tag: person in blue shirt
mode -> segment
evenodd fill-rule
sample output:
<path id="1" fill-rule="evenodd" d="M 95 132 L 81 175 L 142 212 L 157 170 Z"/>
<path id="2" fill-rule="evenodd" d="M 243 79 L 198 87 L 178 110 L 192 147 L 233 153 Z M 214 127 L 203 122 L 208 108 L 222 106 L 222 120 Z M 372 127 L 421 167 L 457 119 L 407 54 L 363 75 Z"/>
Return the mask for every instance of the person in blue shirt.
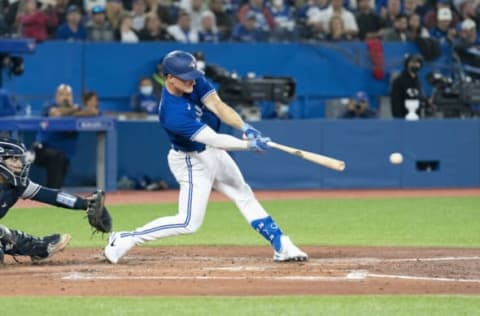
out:
<path id="1" fill-rule="evenodd" d="M 69 5 L 66 11 L 66 22 L 59 26 L 56 32 L 56 38 L 68 41 L 82 41 L 87 39 L 88 35 L 87 29 L 82 25 L 81 18 L 82 18 L 80 8 L 75 5 Z"/>
<path id="2" fill-rule="evenodd" d="M 202 224 L 212 188 L 224 194 L 234 202 L 248 223 L 272 245 L 274 252 L 273 261 L 304 261 L 308 258 L 307 254 L 294 245 L 256 199 L 250 187 L 245 181 L 238 167 L 226 150 L 246 150 L 263 151 L 267 149 L 270 138 L 262 136 L 261 132 L 243 121 L 236 111 L 222 101 L 214 88 L 207 80 L 202 72 L 198 70 L 195 58 L 189 53 L 182 51 L 172 51 L 163 58 L 163 68 L 165 84 L 159 109 L 159 120 L 171 143 L 171 148 L 168 154 L 168 162 L 170 169 L 180 186 L 178 212 L 175 216 L 161 217 L 132 231 L 113 232 L 103 253 L 109 262 L 116 263 L 133 247 L 149 241 L 181 234 L 190 234 L 196 232 Z M 243 131 L 246 139 L 240 139 L 226 134 L 218 133 L 221 122 Z"/>
<path id="3" fill-rule="evenodd" d="M 29 179 L 30 160 L 28 158 L 26 149 L 23 143 L 13 138 L 0 138 L 0 220 L 7 215 L 7 214 L 20 198 L 33 200 L 55 206 L 73 210 L 87 210 L 89 206 L 89 202 L 98 191 L 86 198 L 42 186 L 34 182 Z M 61 234 L 57 233 L 42 237 L 36 237 L 19 230 L 10 228 L 4 225 L 0 224 L 0 264 L 4 262 L 4 255 L 19 256 L 29 256 L 33 262 L 46 259 L 65 248 L 71 239 L 70 234 Z"/>
<path id="4" fill-rule="evenodd" d="M 59 132 L 41 131 L 36 135 L 35 150 L 35 164 L 45 167 L 47 172 L 47 181 L 46 186 L 58 189 L 62 187 L 68 170 L 69 163 L 75 151 L 76 143 L 78 136 L 78 132 Z M 56 91 L 55 100 L 46 103 L 42 111 L 42 116 L 49 117 L 93 116 L 99 115 L 99 109 L 92 107 L 80 107 L 73 102 L 73 95 L 71 86 L 66 84 L 60 84 Z"/>
<path id="5" fill-rule="evenodd" d="M 142 77 L 139 82 L 138 92 L 133 96 L 132 95 L 131 104 L 132 110 L 137 113 L 154 114 L 158 114 L 159 98 L 153 93 L 154 91 L 153 83 L 151 79 L 147 77 Z"/>

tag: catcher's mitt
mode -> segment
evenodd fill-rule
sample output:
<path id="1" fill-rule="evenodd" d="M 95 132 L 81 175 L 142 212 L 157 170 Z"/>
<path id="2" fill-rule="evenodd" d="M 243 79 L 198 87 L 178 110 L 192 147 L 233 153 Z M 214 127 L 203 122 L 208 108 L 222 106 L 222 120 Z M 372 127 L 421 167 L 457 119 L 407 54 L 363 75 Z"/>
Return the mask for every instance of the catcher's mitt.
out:
<path id="1" fill-rule="evenodd" d="M 107 233 L 111 231 L 112 225 L 112 220 L 110 215 L 108 211 L 104 205 L 105 196 L 105 192 L 102 190 L 96 190 L 92 195 L 86 198 L 88 202 L 87 215 L 88 220 L 90 225 L 94 228 L 94 232 L 98 232 Z"/>

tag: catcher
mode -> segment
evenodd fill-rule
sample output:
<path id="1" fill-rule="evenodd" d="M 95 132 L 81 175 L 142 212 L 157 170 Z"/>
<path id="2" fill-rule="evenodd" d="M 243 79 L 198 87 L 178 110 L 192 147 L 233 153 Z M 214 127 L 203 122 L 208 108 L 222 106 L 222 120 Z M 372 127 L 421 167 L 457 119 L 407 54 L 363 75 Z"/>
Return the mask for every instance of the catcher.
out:
<path id="1" fill-rule="evenodd" d="M 11 138 L 0 138 L 0 219 L 4 217 L 19 198 L 30 199 L 59 207 L 77 210 L 86 210 L 89 223 L 98 232 L 110 232 L 112 220 L 104 204 L 105 193 L 99 189 L 88 197 L 84 198 L 61 191 L 44 187 L 31 181 L 28 177 L 30 167 L 30 163 L 26 158 L 26 150 L 24 144 Z M 66 247 L 72 237 L 68 234 L 54 234 L 43 237 L 36 237 L 18 230 L 8 228 L 0 223 L 0 263 L 3 263 L 4 255 L 19 256 L 29 256 L 33 262 L 45 259 L 62 250 Z"/>

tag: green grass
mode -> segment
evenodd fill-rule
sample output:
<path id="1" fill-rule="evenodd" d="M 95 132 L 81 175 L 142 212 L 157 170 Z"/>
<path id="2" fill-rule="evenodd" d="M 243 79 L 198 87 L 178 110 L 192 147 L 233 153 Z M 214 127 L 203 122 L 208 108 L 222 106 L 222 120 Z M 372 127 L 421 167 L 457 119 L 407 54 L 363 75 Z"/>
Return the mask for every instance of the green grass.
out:
<path id="1" fill-rule="evenodd" d="M 385 199 L 332 199 L 293 201 L 266 201 L 262 203 L 278 224 L 300 245 L 418 246 L 462 247 L 480 247 L 480 197 L 444 198 L 444 197 L 431 198 Z M 480 315 L 480 297 L 456 296 L 296 296 L 292 297 L 98 297 L 16 297 L 0 298 L 3 315 L 82 315 L 258 315 L 468 315 Z M 209 204 L 203 227 L 195 235 L 174 237 L 151 243 L 147 245 L 267 245 L 265 241 L 249 227 L 233 204 L 228 202 L 213 202 Z M 55 232 L 70 232 L 73 236 L 72 247 L 104 247 L 106 236 L 92 235 L 83 213 L 55 208 L 31 209 L 14 209 L 2 220 L 3 224 L 40 235 Z M 133 229 L 161 216 L 176 214 L 176 204 L 166 204 L 118 206 L 109 207 L 114 219 L 114 230 Z"/>
<path id="2" fill-rule="evenodd" d="M 463 315 L 480 315 L 480 298 L 475 297 L 457 296 L 450 297 L 442 296 L 339 296 L 312 297 L 223 297 L 219 298 L 209 297 L 190 297 L 186 298 L 170 297 L 144 297 L 140 298 L 122 297 L 96 297 L 80 298 L 76 297 L 54 298 L 47 297 L 17 298 L 0 298 L 0 304 L 5 315 L 27 315 L 70 316 L 101 315 L 105 316 L 140 315 L 227 315 L 231 316 L 240 315 L 331 315 L 339 316 L 362 315 L 368 316 L 375 315 L 436 315 L 440 316 Z"/>
<path id="3" fill-rule="evenodd" d="M 451 247 L 480 247 L 480 197 L 469 197 L 449 198 L 438 197 L 432 198 L 386 199 L 334 199 L 287 201 L 266 201 L 262 203 L 284 231 L 290 235 L 295 242 L 301 245 L 354 245 L 377 246 L 428 246 Z M 169 238 L 147 244 L 154 245 L 265 245 L 264 240 L 252 230 L 232 203 L 228 202 L 210 202 L 203 227 L 194 235 Z M 71 247 L 97 247 L 105 245 L 106 236 L 91 235 L 84 213 L 56 208 L 14 209 L 1 221 L 6 225 L 20 229 L 33 234 L 46 234 L 54 232 L 70 232 L 73 236 Z M 114 219 L 114 230 L 131 230 L 161 216 L 176 214 L 176 203 L 167 204 L 114 206 L 109 208 Z"/>

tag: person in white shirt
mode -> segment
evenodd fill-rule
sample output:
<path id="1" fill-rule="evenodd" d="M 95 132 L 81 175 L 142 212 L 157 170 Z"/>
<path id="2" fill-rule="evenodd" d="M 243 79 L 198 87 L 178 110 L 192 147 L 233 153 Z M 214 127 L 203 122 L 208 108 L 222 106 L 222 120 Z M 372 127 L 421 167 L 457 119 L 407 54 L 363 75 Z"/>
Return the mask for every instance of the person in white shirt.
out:
<path id="1" fill-rule="evenodd" d="M 316 25 L 320 27 L 324 32 L 329 32 L 329 22 L 332 15 L 336 14 L 341 16 L 344 22 L 345 33 L 354 38 L 358 33 L 358 26 L 355 19 L 354 15 L 349 11 L 343 7 L 343 0 L 332 0 L 330 5 L 325 9 L 321 10 L 316 7 L 312 7 L 307 13 L 307 23 L 310 25 Z"/>
<path id="2" fill-rule="evenodd" d="M 178 42 L 185 43 L 198 43 L 199 41 L 198 34 L 197 30 L 193 30 L 190 25 L 190 18 L 187 12 L 181 11 L 178 16 L 177 24 L 172 25 L 167 28 L 167 32 Z"/>

